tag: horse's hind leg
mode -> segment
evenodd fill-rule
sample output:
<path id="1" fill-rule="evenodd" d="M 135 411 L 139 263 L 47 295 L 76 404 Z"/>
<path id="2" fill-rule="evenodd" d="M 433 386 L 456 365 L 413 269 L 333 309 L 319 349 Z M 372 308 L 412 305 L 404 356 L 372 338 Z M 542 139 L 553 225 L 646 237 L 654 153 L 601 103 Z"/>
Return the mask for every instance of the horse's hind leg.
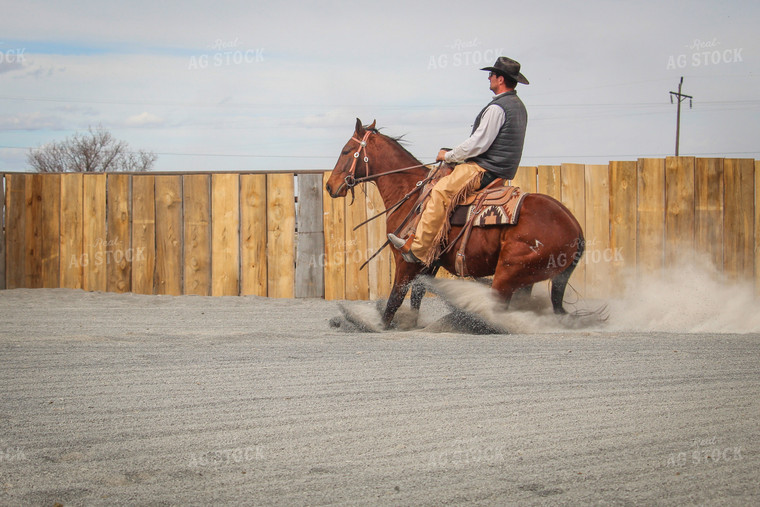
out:
<path id="1" fill-rule="evenodd" d="M 582 238 L 579 243 L 579 247 L 576 253 L 573 257 L 573 260 L 569 266 L 552 280 L 551 291 L 551 300 L 554 312 L 556 314 L 564 315 L 568 313 L 563 307 L 564 295 L 569 280 L 574 270 L 578 264 L 585 248 Z"/>

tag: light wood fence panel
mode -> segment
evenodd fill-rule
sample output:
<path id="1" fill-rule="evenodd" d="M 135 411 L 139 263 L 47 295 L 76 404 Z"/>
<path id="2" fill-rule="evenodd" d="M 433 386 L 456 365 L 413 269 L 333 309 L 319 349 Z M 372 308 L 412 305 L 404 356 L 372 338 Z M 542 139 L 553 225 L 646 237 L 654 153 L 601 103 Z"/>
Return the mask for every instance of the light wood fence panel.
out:
<path id="1" fill-rule="evenodd" d="M 633 161 L 624 161 L 620 162 L 611 162 L 609 167 L 610 193 L 610 247 L 613 260 L 610 266 L 611 294 L 620 295 L 624 292 L 626 280 L 631 273 L 635 272 L 637 259 L 637 163 Z"/>
<path id="2" fill-rule="evenodd" d="M 537 167 L 538 192 L 552 197 L 558 200 L 561 200 L 561 166 L 555 166 L 543 165 Z"/>
<path id="3" fill-rule="evenodd" d="M 607 165 L 585 165 L 585 207 L 586 227 L 585 233 L 586 247 L 584 255 L 581 261 L 586 267 L 586 296 L 593 298 L 603 298 L 611 292 L 611 264 L 614 259 L 610 243 L 610 204 L 609 169 Z"/>
<path id="4" fill-rule="evenodd" d="M 325 272 L 325 300 L 340 300 L 345 299 L 345 260 L 346 244 L 345 221 L 345 200 L 340 198 L 336 199 L 331 198 L 324 188 L 331 173 L 327 172 L 323 176 L 323 189 L 325 244 L 324 268 Z"/>
<path id="5" fill-rule="evenodd" d="M 510 182 L 512 186 L 516 186 L 521 188 L 525 192 L 533 193 L 537 191 L 537 167 L 527 166 L 520 166 L 517 171 L 514 179 Z"/>
<path id="6" fill-rule="evenodd" d="M 83 204 L 84 208 L 83 227 L 83 272 L 82 289 L 89 291 L 107 291 L 106 254 L 106 174 L 83 174 Z"/>
<path id="7" fill-rule="evenodd" d="M 723 173 L 723 159 L 697 159 L 695 166 L 695 250 L 698 255 L 705 255 L 719 272 L 723 270 L 723 220 L 724 198 Z"/>
<path id="8" fill-rule="evenodd" d="M 369 278 L 367 269 L 360 271 L 360 267 L 368 257 L 367 252 L 368 248 L 367 233 L 366 227 L 360 227 L 357 231 L 353 229 L 367 218 L 367 209 L 364 189 L 367 184 L 365 183 L 356 188 L 356 199 L 352 205 L 350 197 L 343 200 L 346 206 L 345 217 L 346 256 L 345 265 L 346 278 L 345 283 L 345 300 L 365 300 L 369 298 Z"/>
<path id="9" fill-rule="evenodd" d="M 0 290 L 6 289 L 6 254 L 5 227 L 6 223 L 5 219 L 6 213 L 6 182 L 4 173 L 0 173 Z"/>
<path id="10" fill-rule="evenodd" d="M 106 249 L 107 265 L 107 291 L 112 292 L 123 293 L 131 291 L 132 265 L 130 260 L 132 251 L 131 236 L 131 225 L 132 221 L 131 208 L 131 176 L 126 174 L 107 174 L 107 245 Z M 64 182 L 69 176 L 65 175 Z"/>
<path id="11" fill-rule="evenodd" d="M 667 157 L 665 163 L 665 267 L 670 268 L 693 265 L 694 259 L 695 237 L 695 159 L 691 157 Z"/>
<path id="12" fill-rule="evenodd" d="M 131 271 L 132 275 L 132 292 L 140 294 L 155 294 L 156 246 L 156 214 L 155 175 L 135 175 L 132 179 L 132 249 L 131 253 L 132 265 Z"/>
<path id="13" fill-rule="evenodd" d="M 724 164 L 724 271 L 729 277 L 740 280 L 750 280 L 754 278 L 754 249 L 755 245 L 754 236 L 754 195 L 755 189 L 754 174 L 755 170 L 753 160 L 745 159 L 725 159 Z"/>
<path id="14" fill-rule="evenodd" d="M 31 288 L 42 288 L 41 276 L 42 268 L 41 260 L 42 244 L 42 216 L 41 212 L 42 190 L 42 174 L 30 174 L 26 176 L 25 193 L 25 247 L 24 286 Z"/>
<path id="15" fill-rule="evenodd" d="M 755 181 L 754 222 L 754 249 L 755 253 L 754 260 L 755 284 L 755 294 L 760 296 L 760 161 L 755 161 L 755 168 L 754 177 Z"/>
<path id="16" fill-rule="evenodd" d="M 369 298 L 374 300 L 388 297 L 392 285 L 394 270 L 394 263 L 390 245 L 385 247 L 365 268 L 368 272 L 369 284 Z M 381 248 L 387 240 L 387 232 L 385 216 L 370 221 L 366 226 L 367 230 L 367 252 L 370 257 Z M 367 218 L 373 217 L 385 211 L 385 205 L 375 184 L 367 184 Z"/>
<path id="17" fill-rule="evenodd" d="M 585 187 L 585 166 L 581 164 L 562 164 L 561 169 L 560 181 L 561 189 L 561 200 L 573 214 L 576 218 L 581 226 L 582 230 L 586 231 L 586 210 Z M 570 284 L 581 296 L 585 296 L 586 290 L 586 265 L 583 258 L 574 271 L 570 279 Z"/>
<path id="18" fill-rule="evenodd" d="M 6 232 L 5 237 L 7 244 L 5 251 L 6 257 L 6 285 L 8 289 L 20 288 L 24 286 L 25 246 L 25 215 L 24 211 L 26 175 L 15 173 L 17 174 L 6 174 L 6 197 L 5 201 L 6 209 Z"/>
<path id="19" fill-rule="evenodd" d="M 294 298 L 295 268 L 295 213 L 294 190 L 294 173 L 289 173 L 267 174 L 267 260 L 268 296 L 278 298 Z"/>
<path id="20" fill-rule="evenodd" d="M 62 176 L 61 195 L 60 257 L 61 283 L 62 288 L 82 289 L 83 268 L 83 174 L 67 174 Z M 111 287 L 107 289 L 113 291 Z"/>
<path id="21" fill-rule="evenodd" d="M 246 174 L 241 176 L 241 231 L 242 251 L 241 294 L 246 295 L 267 296 L 268 289 L 267 258 L 267 185 L 265 174 Z"/>
<path id="22" fill-rule="evenodd" d="M 42 236 L 43 240 L 41 253 L 42 261 L 42 288 L 60 288 L 60 220 L 61 198 L 61 174 L 50 174 L 43 177 L 42 192 L 43 199 L 41 204 L 42 224 Z"/>
<path id="23" fill-rule="evenodd" d="M 210 175 L 202 174 L 188 175 L 182 176 L 183 216 L 183 257 L 184 263 L 183 293 L 190 295 L 211 296 L 211 236 Z"/>
<path id="24" fill-rule="evenodd" d="M 180 295 L 182 291 L 183 258 L 182 237 L 182 183 L 181 176 L 167 175 L 156 176 L 155 185 L 156 232 L 156 245 L 155 294 Z"/>
<path id="25" fill-rule="evenodd" d="M 239 188 L 239 176 L 235 174 L 213 174 L 212 179 L 212 199 L 211 203 L 212 215 L 212 296 L 233 296 L 239 294 L 239 266 L 240 258 L 239 229 L 240 225 Z"/>
<path id="26" fill-rule="evenodd" d="M 664 159 L 640 159 L 638 167 L 637 214 L 638 227 L 637 232 L 637 260 L 638 272 L 644 274 L 659 274 L 664 265 L 665 211 L 665 174 Z"/>

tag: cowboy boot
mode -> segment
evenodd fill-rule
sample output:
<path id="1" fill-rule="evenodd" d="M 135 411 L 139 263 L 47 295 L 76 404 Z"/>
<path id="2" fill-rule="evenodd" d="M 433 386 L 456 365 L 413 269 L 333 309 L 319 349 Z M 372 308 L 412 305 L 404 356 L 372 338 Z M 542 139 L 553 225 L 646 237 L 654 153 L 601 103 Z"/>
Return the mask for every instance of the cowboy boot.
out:
<path id="1" fill-rule="evenodd" d="M 403 259 L 407 262 L 412 263 L 422 263 L 422 261 L 414 255 L 411 250 L 412 241 L 413 242 L 416 235 L 411 234 L 406 240 L 398 237 L 390 232 L 388 238 L 393 247 L 400 251 Z"/>

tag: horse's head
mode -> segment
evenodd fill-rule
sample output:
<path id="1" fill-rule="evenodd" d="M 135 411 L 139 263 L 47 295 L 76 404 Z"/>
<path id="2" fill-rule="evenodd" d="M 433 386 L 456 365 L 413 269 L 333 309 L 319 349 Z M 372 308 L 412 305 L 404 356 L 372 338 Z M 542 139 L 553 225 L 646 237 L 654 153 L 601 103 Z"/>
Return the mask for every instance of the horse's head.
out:
<path id="1" fill-rule="evenodd" d="M 375 121 L 365 128 L 357 117 L 355 131 L 353 135 L 344 146 L 333 170 L 326 184 L 326 189 L 332 198 L 346 197 L 348 190 L 353 188 L 356 179 L 368 176 L 369 168 L 369 157 L 368 153 L 372 151 L 375 143 Z"/>

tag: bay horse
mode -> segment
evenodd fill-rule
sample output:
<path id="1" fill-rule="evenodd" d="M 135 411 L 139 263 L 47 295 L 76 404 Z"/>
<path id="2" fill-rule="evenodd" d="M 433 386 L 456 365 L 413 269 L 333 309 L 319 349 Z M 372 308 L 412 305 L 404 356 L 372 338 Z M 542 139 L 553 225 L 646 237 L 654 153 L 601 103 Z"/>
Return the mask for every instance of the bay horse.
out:
<path id="1" fill-rule="evenodd" d="M 501 297 L 507 308 L 516 291 L 529 294 L 534 283 L 551 279 L 551 303 L 556 314 L 565 314 L 563 299 L 568 280 L 583 254 L 585 243 L 582 229 L 575 217 L 563 204 L 549 196 L 531 192 L 524 199 L 517 225 L 473 227 L 465 252 L 469 275 L 475 278 L 493 276 L 491 287 Z M 404 148 L 398 140 L 379 133 L 374 123 L 365 127 L 357 117 L 354 135 L 346 143 L 326 184 L 326 190 L 332 198 L 344 197 L 360 181 L 371 181 L 376 184 L 387 210 L 396 205 L 428 175 L 429 169 Z M 433 266 L 427 268 L 421 264 L 405 262 L 398 250 L 393 249 L 396 269 L 393 286 L 382 317 L 385 328 L 391 327 L 394 316 L 412 284 L 411 307 L 418 312 L 425 290 L 423 283 L 411 284 L 418 275 L 431 273 L 438 266 L 456 274 L 455 265 L 458 244 L 452 248 L 447 249 Z M 405 201 L 386 217 L 387 232 L 395 232 L 413 208 L 416 197 Z M 452 226 L 447 241 L 461 241 L 459 234 L 461 227 Z"/>

